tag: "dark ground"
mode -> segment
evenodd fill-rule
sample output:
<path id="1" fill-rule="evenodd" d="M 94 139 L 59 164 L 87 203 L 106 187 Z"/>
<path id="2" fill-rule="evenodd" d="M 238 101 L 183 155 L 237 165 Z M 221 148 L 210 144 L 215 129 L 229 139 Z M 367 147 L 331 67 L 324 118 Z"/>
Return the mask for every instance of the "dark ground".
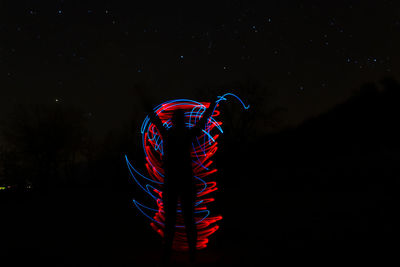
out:
<path id="1" fill-rule="evenodd" d="M 213 266 L 222 265 L 243 265 L 266 264 L 274 262 L 324 262 L 352 260 L 388 259 L 396 254 L 396 245 L 399 232 L 393 220 L 396 207 L 392 194 L 381 192 L 382 188 L 372 188 L 355 192 L 316 192 L 300 189 L 293 192 L 273 192 L 260 188 L 260 184 L 245 195 L 240 193 L 240 188 L 225 188 L 225 203 L 222 213 L 224 217 L 220 230 L 210 238 L 210 246 L 198 254 L 198 262 Z M 102 190 L 74 190 L 55 192 L 44 198 L 38 198 L 28 194 L 23 198 L 7 199 L 13 203 L 1 202 L 7 206 L 2 209 L 2 230 L 1 239 L 6 248 L 2 258 L 15 263 L 37 263 L 43 266 L 152 266 L 159 263 L 161 240 L 151 229 L 147 220 L 131 205 L 130 196 L 123 194 L 115 194 Z M 187 256 L 178 253 L 174 260 L 176 264 L 185 262 Z"/>

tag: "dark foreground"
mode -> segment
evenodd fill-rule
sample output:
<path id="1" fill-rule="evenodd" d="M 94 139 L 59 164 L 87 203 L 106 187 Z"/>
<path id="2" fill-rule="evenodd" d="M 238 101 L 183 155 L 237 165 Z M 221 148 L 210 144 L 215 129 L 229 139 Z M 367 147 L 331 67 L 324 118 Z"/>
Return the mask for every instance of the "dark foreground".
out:
<path id="1" fill-rule="evenodd" d="M 220 224 L 221 228 L 211 237 L 209 247 L 198 254 L 199 265 L 220 266 L 238 265 L 242 266 L 300 264 L 324 266 L 330 263 L 345 264 L 380 262 L 378 266 L 386 266 L 385 261 L 398 262 L 399 218 L 398 214 L 400 170 L 399 166 L 400 134 L 397 122 L 399 117 L 398 100 L 400 96 L 400 84 L 390 79 L 383 81 L 384 91 L 373 84 L 366 85 L 359 94 L 322 115 L 306 122 L 296 128 L 250 140 L 232 138 L 222 142 L 216 160 L 219 171 L 216 211 L 224 217 Z M 21 266 L 89 266 L 155 266 L 160 263 L 161 240 L 151 228 L 148 220 L 132 206 L 132 197 L 144 202 L 144 194 L 129 179 L 122 152 L 117 149 L 114 153 L 105 153 L 107 157 L 96 163 L 91 173 L 72 176 L 73 186 L 54 187 L 45 194 L 34 192 L 21 193 L 0 191 L 0 243 L 0 267 L 8 266 L 8 262 Z M 187 259 L 185 254 L 175 254 L 174 265 L 184 265 Z M 141 153 L 132 152 L 127 156 L 137 156 L 136 162 L 140 165 Z M 84 187 L 78 188 L 88 176 L 91 180 Z"/>
<path id="2" fill-rule="evenodd" d="M 240 193 L 239 188 L 225 188 L 219 200 L 223 207 L 221 211 L 224 217 L 220 230 L 211 237 L 209 247 L 198 254 L 198 265 L 218 266 L 243 265 L 266 265 L 275 262 L 300 262 L 325 264 L 334 261 L 343 261 L 388 260 L 396 254 L 393 244 L 397 243 L 399 231 L 394 221 L 393 199 L 388 199 L 383 194 L 378 197 L 370 196 L 371 191 L 377 193 L 377 189 L 361 192 L 351 192 L 338 194 L 334 192 L 317 193 L 311 191 L 273 192 L 258 186 L 246 194 Z M 160 262 L 161 240 L 151 229 L 146 218 L 140 214 L 131 204 L 131 196 L 125 193 L 108 192 L 102 189 L 66 189 L 50 193 L 46 196 L 39 196 L 32 192 L 17 196 L 17 193 L 2 193 L 1 238 L 2 247 L 1 256 L 3 263 L 19 265 L 56 266 L 157 266 Z M 185 254 L 176 253 L 173 264 L 177 266 L 185 266 L 187 259 Z"/>

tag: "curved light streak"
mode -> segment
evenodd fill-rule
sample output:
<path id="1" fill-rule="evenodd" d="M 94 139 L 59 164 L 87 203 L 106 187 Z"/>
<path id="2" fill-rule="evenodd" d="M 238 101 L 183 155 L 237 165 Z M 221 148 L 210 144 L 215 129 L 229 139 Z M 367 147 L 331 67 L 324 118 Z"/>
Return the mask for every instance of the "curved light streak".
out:
<path id="1" fill-rule="evenodd" d="M 216 140 L 219 136 L 218 132 L 223 133 L 221 126 L 222 122 L 216 120 L 220 113 L 217 108 L 221 101 L 226 101 L 228 96 L 232 96 L 239 100 L 245 110 L 251 106 L 245 104 L 237 95 L 231 93 L 227 93 L 218 97 L 214 103 L 202 102 L 186 99 L 177 99 L 164 102 L 153 108 L 153 112 L 159 117 L 163 125 L 168 131 L 172 126 L 171 116 L 174 110 L 180 108 L 185 110 L 186 127 L 191 128 L 200 120 L 207 108 L 212 108 L 212 116 L 208 119 L 205 127 L 200 135 L 196 137 L 192 145 L 192 155 L 193 177 L 196 181 L 197 197 L 195 204 L 195 221 L 198 233 L 197 249 L 203 249 L 208 245 L 209 237 L 220 228 L 216 223 L 223 218 L 222 216 L 213 214 L 206 205 L 216 200 L 209 195 L 218 190 L 213 174 L 218 171 L 213 165 L 212 157 L 218 149 Z M 134 199 L 133 202 L 137 209 L 144 215 L 151 220 L 150 226 L 160 235 L 164 237 L 164 223 L 165 219 L 162 198 L 162 187 L 164 179 L 164 171 L 162 167 L 163 154 L 163 140 L 159 131 L 151 121 L 149 116 L 146 116 L 141 125 L 142 145 L 146 161 L 146 168 L 150 178 L 145 176 L 135 169 L 129 161 L 126 154 L 125 159 L 130 175 L 143 191 L 147 193 L 155 204 L 157 208 L 152 208 L 146 205 L 140 203 Z M 173 243 L 173 248 L 177 250 L 187 250 L 188 246 L 180 203 L 178 202 L 176 222 L 176 228 L 175 237 Z"/>

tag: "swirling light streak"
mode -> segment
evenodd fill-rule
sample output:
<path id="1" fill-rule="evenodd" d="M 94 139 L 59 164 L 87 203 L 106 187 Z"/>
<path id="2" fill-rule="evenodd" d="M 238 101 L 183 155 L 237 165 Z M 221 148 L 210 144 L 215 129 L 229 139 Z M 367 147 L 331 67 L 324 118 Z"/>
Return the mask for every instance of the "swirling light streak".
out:
<path id="1" fill-rule="evenodd" d="M 207 121 L 205 128 L 192 144 L 192 158 L 193 176 L 196 180 L 197 198 L 194 211 L 196 227 L 198 232 L 197 249 L 203 249 L 208 245 L 209 237 L 220 228 L 216 223 L 223 218 L 219 215 L 212 216 L 206 205 L 215 201 L 215 199 L 207 196 L 218 189 L 215 181 L 211 180 L 212 176 L 218 170 L 212 166 L 212 157 L 218 149 L 216 140 L 220 134 L 213 134 L 214 128 L 223 134 L 222 123 L 214 119 L 219 116 L 220 112 L 216 109 L 221 101 L 226 100 L 226 96 L 232 96 L 239 100 L 245 109 L 249 109 L 239 97 L 231 93 L 227 93 L 219 97 L 212 107 L 210 102 L 199 102 L 187 99 L 179 99 L 167 101 L 155 107 L 153 111 L 160 119 L 164 127 L 168 130 L 173 126 L 171 120 L 173 111 L 177 109 L 185 109 L 186 127 L 190 128 L 195 126 L 202 116 L 207 108 L 212 108 L 212 115 Z M 164 179 L 164 171 L 162 167 L 163 147 L 163 139 L 157 127 L 150 121 L 150 117 L 146 116 L 141 126 L 142 142 L 143 150 L 145 154 L 146 163 L 145 165 L 150 178 L 143 175 L 132 166 L 125 154 L 125 158 L 128 168 L 130 174 L 143 191 L 145 192 L 155 201 L 156 207 L 152 208 L 140 203 L 134 199 L 133 202 L 140 212 L 151 220 L 150 226 L 160 235 L 164 237 L 164 211 L 162 197 L 162 187 Z M 173 248 L 177 250 L 188 250 L 187 240 L 180 202 L 178 202 L 176 222 L 176 230 L 173 244 Z M 150 182 L 152 184 L 144 184 Z"/>

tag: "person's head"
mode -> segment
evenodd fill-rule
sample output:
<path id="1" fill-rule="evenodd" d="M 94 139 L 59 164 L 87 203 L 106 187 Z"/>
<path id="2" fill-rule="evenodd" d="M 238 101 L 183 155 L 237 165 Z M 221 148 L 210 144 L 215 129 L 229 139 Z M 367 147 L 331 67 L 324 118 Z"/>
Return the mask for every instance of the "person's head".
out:
<path id="1" fill-rule="evenodd" d="M 182 109 L 179 109 L 175 110 L 172 116 L 172 122 L 174 126 L 179 127 L 185 127 L 185 117 L 184 110 Z"/>

